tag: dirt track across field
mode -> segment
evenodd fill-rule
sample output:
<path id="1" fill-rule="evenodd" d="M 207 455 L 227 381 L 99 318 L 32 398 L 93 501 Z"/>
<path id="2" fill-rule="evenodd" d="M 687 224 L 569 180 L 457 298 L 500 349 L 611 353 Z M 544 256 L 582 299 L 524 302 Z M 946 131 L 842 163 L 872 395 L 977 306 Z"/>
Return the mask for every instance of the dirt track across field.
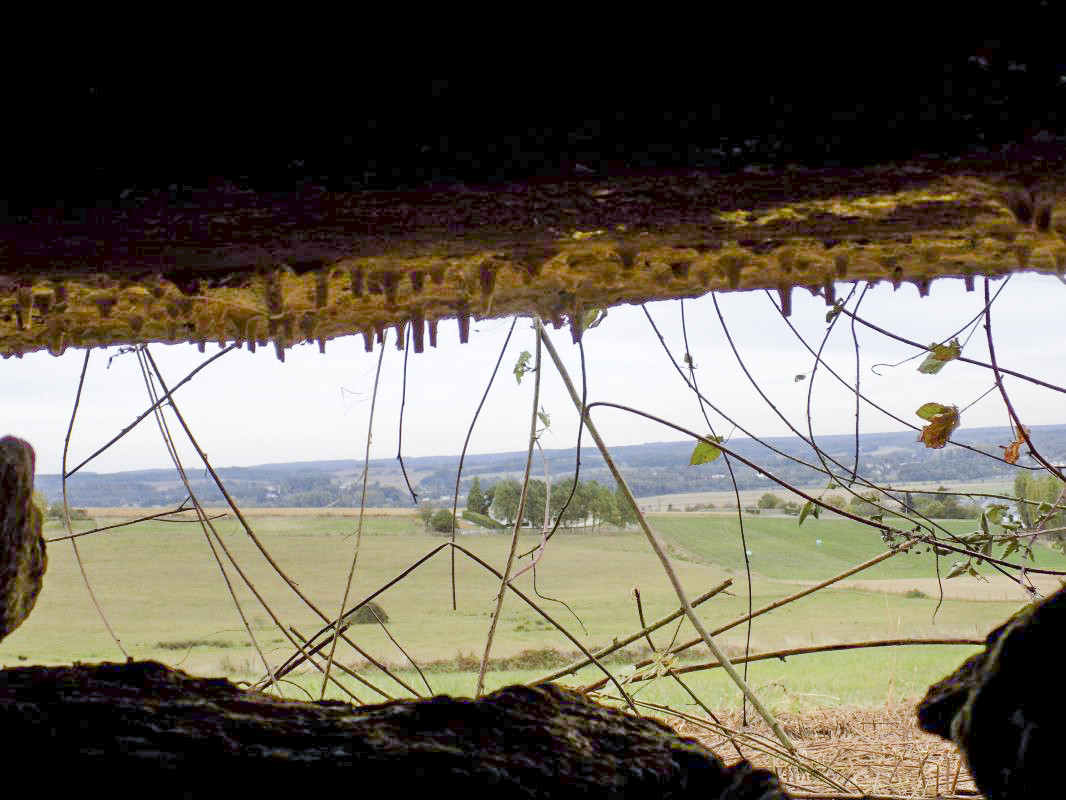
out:
<path id="1" fill-rule="evenodd" d="M 835 584 L 835 588 L 850 588 L 901 594 L 914 590 L 920 591 L 931 597 L 939 597 L 942 588 L 944 596 L 952 599 L 1026 602 L 1030 599 L 1025 591 L 1015 581 L 998 574 L 988 576 L 986 581 L 964 576 L 938 582 L 936 578 L 923 578 L 872 580 L 848 580 Z M 1045 598 L 1056 591 L 1063 585 L 1055 576 L 1037 575 L 1026 575 L 1029 581 Z"/>

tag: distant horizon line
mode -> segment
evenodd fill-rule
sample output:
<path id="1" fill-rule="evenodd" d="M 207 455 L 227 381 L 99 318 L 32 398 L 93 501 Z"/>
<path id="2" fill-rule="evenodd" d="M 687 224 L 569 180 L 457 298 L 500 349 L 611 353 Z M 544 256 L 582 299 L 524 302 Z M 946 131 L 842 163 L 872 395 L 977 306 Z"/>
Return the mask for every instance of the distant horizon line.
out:
<path id="1" fill-rule="evenodd" d="M 262 468 L 292 466 L 311 463 L 348 464 L 358 465 L 362 463 L 361 459 L 306 458 L 296 461 L 274 461 L 240 465 L 216 466 L 217 470 Z M 171 471 L 175 468 L 171 466 L 165 466 L 95 472 L 91 470 L 79 470 L 80 473 L 95 475 L 113 475 L 162 471 Z M 687 443 L 689 439 L 664 440 L 612 446 L 612 450 L 655 445 L 673 445 Z M 465 456 L 506 456 L 522 454 L 523 449 L 486 452 L 467 452 Z M 957 429 L 956 433 L 975 431 L 987 431 L 1010 430 L 1010 425 L 980 426 Z M 403 458 L 410 460 L 459 458 L 460 454 L 408 455 Z M 914 431 L 896 430 L 860 433 L 860 438 L 867 436 L 902 434 Z M 1029 430 L 1066 427 L 1066 423 L 1054 424 L 1041 424 L 1026 426 Z M 542 448 L 543 453 L 573 452 L 577 446 L 552 448 Z M 759 441 L 790 439 L 800 440 L 801 436 L 792 435 L 759 437 Z M 817 438 L 841 437 L 854 438 L 853 433 L 837 434 L 815 434 Z M 397 456 L 370 458 L 370 464 L 397 460 Z M 60 473 L 38 473 L 38 477 L 61 477 Z M 755 437 L 737 436 L 732 440 L 755 441 Z M 582 451 L 596 451 L 595 445 L 582 445 Z"/>

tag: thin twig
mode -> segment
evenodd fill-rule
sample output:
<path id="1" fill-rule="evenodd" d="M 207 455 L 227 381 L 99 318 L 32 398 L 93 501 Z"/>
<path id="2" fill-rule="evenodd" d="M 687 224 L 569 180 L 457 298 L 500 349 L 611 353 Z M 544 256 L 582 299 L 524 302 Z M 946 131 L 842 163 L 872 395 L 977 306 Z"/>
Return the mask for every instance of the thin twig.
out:
<path id="1" fill-rule="evenodd" d="M 567 639 L 588 659 L 588 663 L 595 665 L 606 677 L 605 684 L 609 681 L 617 688 L 623 697 L 627 696 L 624 690 L 610 671 L 600 661 L 598 656 L 592 653 L 562 625 L 523 592 L 513 585 L 507 584 L 507 588 Z M 390 585 L 402 580 L 409 573 L 445 548 L 454 548 L 491 574 L 498 580 L 505 583 L 503 574 L 475 554 L 460 545 L 453 545 L 449 542 L 444 542 L 422 558 L 390 583 Z M 279 677 L 288 673 L 297 665 L 307 659 L 301 650 L 300 655 L 291 659 L 288 663 L 277 671 Z M 329 643 L 323 642 L 307 649 L 307 654 L 315 654 Z M 402 685 L 408 688 L 400 679 L 388 672 L 381 666 L 375 664 Z M 384 591 L 387 586 L 379 589 L 372 597 Z M 351 612 L 344 617 L 350 620 Z M 418 692 L 409 689 L 416 697 Z M 331 624 L 325 631 L 334 628 Z"/>
<path id="2" fill-rule="evenodd" d="M 66 466 L 70 440 L 84 384 L 91 348 L 87 348 L 85 352 L 82 369 L 65 439 L 62 457 L 62 491 L 64 511 L 64 521 L 81 575 L 92 602 L 112 639 L 128 661 L 131 657 L 114 631 L 93 590 L 84 565 L 76 540 L 73 536 L 67 488 L 67 482 L 70 474 L 67 470 Z"/>
<path id="3" fill-rule="evenodd" d="M 551 490 L 552 486 L 549 472 L 548 463 L 536 433 L 535 422 L 532 440 L 536 445 L 541 457 L 545 478 L 545 500 L 544 515 L 541 526 L 541 535 L 539 547 L 535 548 L 531 563 L 509 577 L 508 581 L 512 582 L 527 572 L 536 568 L 544 554 L 550 529 L 549 525 L 551 509 Z M 562 511 L 556 516 L 556 528 L 562 517 Z M 576 480 L 572 485 L 571 498 L 576 487 Z"/>
<path id="4" fill-rule="evenodd" d="M 625 647 L 641 638 L 647 633 L 652 632 L 684 616 L 684 610 L 679 608 L 647 626 L 620 639 L 616 638 L 612 643 L 592 653 L 598 658 L 602 658 Z M 591 659 L 583 658 L 555 671 L 531 681 L 529 685 L 533 686 L 551 682 L 576 672 L 592 663 Z M 732 583 L 732 579 L 728 579 L 692 601 L 693 608 L 697 607 L 707 600 L 728 588 Z"/>
<path id="5" fill-rule="evenodd" d="M 982 646 L 986 643 L 984 638 L 943 638 L 923 639 L 903 638 L 846 643 L 842 643 L 776 650 L 733 659 L 734 664 L 744 661 L 749 662 L 777 659 L 783 661 L 788 657 L 846 650 L 903 646 L 965 645 L 970 646 Z M 711 670 L 722 666 L 716 662 L 702 663 L 669 668 L 669 674 L 683 674 Z M 643 676 L 639 673 L 629 680 L 633 682 L 652 680 L 652 676 Z M 593 691 L 595 686 L 584 687 L 581 691 Z"/>
<path id="6" fill-rule="evenodd" d="M 459 545 L 453 545 L 449 542 L 444 542 L 419 559 L 391 581 L 377 590 L 353 609 L 357 608 L 400 581 L 445 548 L 454 548 L 497 578 L 502 581 L 503 575 L 482 559 Z M 508 584 L 509 589 L 571 642 L 589 659 L 586 663 L 594 664 L 607 676 L 607 680 L 618 686 L 616 679 L 599 661 L 599 657 L 589 652 L 586 647 L 549 614 L 513 585 Z M 312 645 L 311 643 L 325 632 L 333 629 L 332 624 L 317 633 L 309 640 L 307 649 L 302 648 L 281 667 L 276 671 L 279 677 L 286 675 L 310 657 L 328 645 L 328 640 Z M 370 657 L 364 654 L 372 663 L 410 691 L 414 697 L 421 695 Z M 344 620 L 350 620 L 353 614 L 350 610 L 345 616 Z M 342 623 L 341 631 L 345 629 Z"/>
<path id="7" fill-rule="evenodd" d="M 879 530 L 882 534 L 899 537 L 916 542 L 924 542 L 943 549 L 947 549 L 991 564 L 1025 572 L 1056 575 L 1066 575 L 1066 571 L 1038 569 L 992 557 L 965 547 L 950 544 L 940 539 L 903 530 L 886 524 L 882 521 L 874 521 L 848 511 L 830 506 L 823 501 L 790 484 L 764 468 L 728 449 L 720 443 L 712 441 L 701 435 L 655 415 L 627 406 L 607 401 L 598 401 L 588 405 L 587 410 L 600 406 L 626 411 L 674 429 L 698 441 L 713 445 L 789 491 L 822 508 L 831 511 L 835 514 Z"/>
<path id="8" fill-rule="evenodd" d="M 920 431 L 920 427 L 896 415 L 887 409 L 875 402 L 864 394 L 859 393 L 860 398 L 870 406 L 896 422 L 914 431 Z M 1001 462 L 1006 463 L 1005 459 L 992 453 L 988 453 L 970 445 L 949 439 L 949 443 L 955 446 Z M 814 350 L 793 325 L 791 321 L 782 315 L 782 320 L 789 328 L 798 341 L 813 355 L 816 355 Z M 823 361 L 822 366 L 845 387 L 851 392 L 855 389 L 827 363 Z M 767 296 L 770 302 L 775 308 L 779 308 L 768 291 Z"/>
<path id="9" fill-rule="evenodd" d="M 402 378 L 402 386 L 401 401 L 399 411 L 397 457 L 406 485 L 414 503 L 418 505 L 418 496 L 411 485 L 402 457 L 402 441 L 404 414 L 406 399 L 408 357 L 411 339 L 411 323 L 409 323 L 409 333 L 405 342 L 404 356 Z"/>
<path id="10" fill-rule="evenodd" d="M 715 723 L 722 725 L 721 721 L 714 712 L 682 679 L 678 673 L 667 665 L 667 673 L 688 695 Z M 645 618 L 639 589 L 635 587 L 632 592 L 636 603 L 639 622 L 644 632 L 644 636 L 652 653 L 659 653 L 658 649 L 651 638 Z M 735 737 L 730 733 L 727 737 L 742 760 L 744 755 Z M 635 672 L 628 682 L 633 683 L 647 679 L 638 672 Z M 674 633 L 674 638 L 667 649 L 673 645 L 680 628 L 680 621 L 679 626 Z M 742 717 L 744 726 L 747 726 L 745 704 Z M 648 676 L 647 680 L 652 680 L 652 676 Z M 749 655 L 745 651 L 745 656 Z"/>
<path id="11" fill-rule="evenodd" d="M 756 436 L 750 431 L 715 406 L 691 384 L 673 358 L 665 340 L 648 313 L 649 322 L 656 333 L 665 351 L 686 384 L 699 396 L 700 400 L 740 431 L 757 443 L 785 459 L 808 468 L 818 473 L 827 475 L 833 481 L 838 477 L 824 467 L 824 462 L 828 460 L 844 470 L 845 466 L 828 455 L 819 451 L 819 458 L 823 463 L 823 467 L 810 463 L 774 446 L 768 442 Z M 778 416 L 798 438 L 814 450 L 816 446 L 807 439 L 806 435 L 800 432 L 776 407 L 764 394 L 761 388 L 748 372 L 745 364 L 729 335 L 728 330 L 723 323 L 723 329 L 731 346 L 740 367 L 747 374 L 755 389 L 763 396 L 764 400 Z M 955 536 L 951 532 L 935 521 L 929 520 L 921 515 L 917 515 L 933 528 L 940 529 L 946 536 Z M 859 475 L 860 481 L 870 489 L 886 492 L 872 482 Z M 728 458 L 730 454 L 728 450 L 722 449 L 723 455 Z M 785 484 L 781 484 L 787 488 L 792 488 Z M 750 466 L 751 462 L 744 462 Z M 868 524 L 869 520 L 863 520 Z"/>
<path id="12" fill-rule="evenodd" d="M 356 533 L 356 540 L 351 564 L 337 614 L 337 623 L 338 629 L 350 593 L 359 554 L 362 536 L 367 485 L 369 474 L 369 452 L 371 447 L 374 415 L 380 382 L 381 369 L 386 348 L 385 342 L 388 335 L 383 333 L 372 395 L 366 434 L 364 465 L 362 475 L 362 489 Z M 334 660 L 336 647 L 339 636 L 333 636 L 320 693 L 320 699 L 324 699 L 327 683 Z"/>
<path id="13" fill-rule="evenodd" d="M 333 665 L 343 672 L 379 694 L 387 700 L 396 700 L 393 696 L 371 683 L 355 671 L 338 661 Z M 306 651 L 307 641 L 295 626 L 289 626 L 289 630 L 299 641 L 298 647 Z M 306 661 L 324 674 L 326 668 L 314 658 L 309 652 Z M 354 697 L 350 691 L 334 677 L 330 675 L 330 681 L 346 693 Z"/>
<path id="14" fill-rule="evenodd" d="M 835 315 L 817 352 L 813 350 L 785 318 L 785 321 L 796 336 L 815 357 L 815 365 L 811 373 L 807 400 L 808 412 L 807 416 L 808 434 L 804 435 L 792 423 L 769 399 L 761 387 L 751 374 L 734 343 L 715 299 L 715 304 L 722 327 L 735 358 L 751 384 L 767 404 L 795 435 L 812 448 L 822 465 L 821 472 L 829 476 L 831 481 L 839 481 L 839 477 L 833 473 L 827 462 L 831 462 L 844 470 L 844 465 L 818 447 L 815 442 L 810 411 L 814 378 L 819 365 L 823 366 L 850 390 L 858 392 L 857 388 L 853 388 L 823 361 L 821 354 L 829 335 L 840 316 Z M 908 513 L 924 521 L 930 531 L 938 529 L 950 538 L 961 541 L 958 536 L 939 523 L 927 517 L 905 503 L 901 503 Z M 854 471 L 851 478 L 887 497 L 891 497 L 887 490 Z M 854 497 L 864 499 L 849 485 L 842 487 Z M 879 503 L 873 504 L 887 514 L 891 511 Z M 904 517 L 917 524 L 922 524 L 909 517 Z M 818 506 L 824 506 L 820 496 L 818 502 Z M 846 300 L 839 307 L 844 307 Z"/>
<path id="15" fill-rule="evenodd" d="M 757 617 L 810 595 L 844 579 L 878 564 L 904 551 L 914 543 L 907 543 L 897 548 L 891 549 L 818 583 L 787 596 L 774 601 L 751 612 L 722 625 L 712 631 L 712 635 L 716 636 L 746 622 L 752 618 Z M 700 636 L 671 648 L 670 653 L 675 655 L 698 645 L 703 641 Z M 637 663 L 635 668 L 640 669 L 652 663 L 649 659 Z M 604 683 L 590 685 L 589 690 L 597 690 L 603 687 Z"/>
<path id="16" fill-rule="evenodd" d="M 65 536 L 54 537 L 44 540 L 49 543 L 62 540 L 71 539 L 133 525 L 150 520 L 158 520 L 162 522 L 176 522 L 189 523 L 196 522 L 196 520 L 167 520 L 162 518 L 189 511 L 194 509 L 186 508 L 184 502 L 176 509 L 139 517 L 111 525 L 103 526 Z M 223 518 L 225 514 L 216 514 L 212 519 Z"/>
<path id="17" fill-rule="evenodd" d="M 854 317 L 852 317 L 850 328 L 854 347 L 855 359 L 855 383 L 854 387 L 855 399 L 855 416 L 854 457 L 851 482 L 857 477 L 860 457 L 860 426 L 861 392 L 860 388 L 861 362 L 860 350 Z M 861 303 L 869 286 L 868 283 L 855 304 L 856 312 Z"/>
<path id="18" fill-rule="evenodd" d="M 985 308 L 985 327 L 991 365 L 995 381 L 1011 419 L 1018 434 L 1022 436 L 1029 450 L 1030 455 L 1061 481 L 1066 482 L 1066 478 L 1060 469 L 1045 459 L 1039 452 L 1033 444 L 1028 431 L 1021 422 L 1010 400 L 1003 383 L 1002 374 L 1003 370 L 997 364 L 991 326 L 991 310 L 989 296 L 990 292 L 989 288 L 990 280 L 986 276 L 984 280 Z"/>
<path id="19" fill-rule="evenodd" d="M 544 545 L 552 539 L 560 526 L 564 514 L 576 493 L 580 475 L 581 459 L 581 444 L 584 426 L 579 423 L 575 451 L 575 472 L 570 494 L 556 518 L 555 522 L 547 536 L 541 538 Z M 584 351 L 583 338 L 579 338 L 577 344 L 580 358 L 582 385 L 582 405 L 587 398 L 587 375 Z M 563 601 L 545 597 L 537 591 L 537 595 L 547 600 L 560 603 L 567 607 L 576 618 L 577 616 Z M 519 560 L 532 555 L 538 548 L 534 548 L 518 556 Z M 536 592 L 536 581 L 534 572 L 534 588 Z M 579 623 L 584 627 L 579 618 Z M 551 501 L 546 499 L 546 503 Z"/>
<path id="20" fill-rule="evenodd" d="M 534 318 L 537 332 L 564 382 L 572 400 L 582 413 L 584 422 L 630 506 L 636 512 L 639 523 L 653 550 L 659 559 L 690 622 L 703 639 L 708 648 L 723 665 L 729 675 L 790 752 L 794 752 L 795 748 L 775 718 L 746 684 L 742 677 L 732 666 L 728 658 L 705 629 L 700 619 L 691 605 L 667 555 L 651 530 L 632 493 L 610 455 L 606 446 L 589 416 L 588 407 L 580 408 L 581 400 L 575 389 L 566 369 L 543 327 L 538 316 Z"/>
<path id="21" fill-rule="evenodd" d="M 165 446 L 196 510 L 201 523 L 201 529 L 218 566 L 228 591 L 246 632 L 267 673 L 271 676 L 271 683 L 274 683 L 273 673 L 259 644 L 234 589 L 233 585 L 208 531 L 209 526 L 214 533 L 214 526 L 210 523 L 189 482 L 160 407 L 156 405 L 154 415 Z M 138 361 L 150 400 L 156 400 L 156 393 L 148 367 L 149 363 L 147 356 L 148 348 L 144 345 L 137 349 Z M 271 614 L 270 609 L 242 571 L 241 576 L 263 606 Z M 165 383 L 160 372 L 152 362 L 159 383 L 165 389 Z M 230 560 L 236 564 L 230 555 Z"/>
<path id="22" fill-rule="evenodd" d="M 475 695 L 475 699 L 483 694 L 484 683 L 497 624 L 501 615 L 507 587 L 510 583 L 510 577 L 516 551 L 532 465 L 534 447 L 537 442 L 537 430 L 541 375 L 541 341 L 537 335 L 535 351 L 534 385 L 529 439 L 524 479 L 517 514 L 518 518 L 513 529 L 507 558 L 504 566 L 502 582 L 495 600 L 495 606 L 491 616 L 489 629 L 487 633 L 483 655 L 479 668 Z M 545 514 L 550 504 L 550 496 L 545 496 Z M 454 550 L 452 556 L 454 566 Z"/>
<path id="23" fill-rule="evenodd" d="M 629 707 L 635 711 L 632 700 L 613 674 L 600 662 L 599 657 L 593 654 L 574 636 L 570 632 L 517 587 L 507 583 L 504 579 L 504 575 L 479 557 L 461 546 L 447 543 L 448 547 L 453 547 L 492 574 L 511 591 L 550 624 L 568 640 L 606 676 L 605 682 L 610 681 L 619 692 L 620 696 L 628 703 Z"/>
<path id="24" fill-rule="evenodd" d="M 746 527 L 736 474 L 730 457 L 726 454 L 723 459 L 730 478 L 737 509 L 736 516 L 742 556 L 745 568 L 749 613 L 753 608 L 752 571 L 746 537 Z M 680 303 L 682 331 L 691 388 L 698 399 L 700 410 L 711 434 L 717 439 L 717 435 L 707 413 L 697 382 L 694 362 L 692 358 L 687 335 L 687 326 L 684 311 L 684 299 Z M 753 627 L 749 619 L 745 634 L 745 655 L 749 654 Z M 746 725 L 748 712 L 746 698 L 742 694 L 742 723 Z M 743 673 L 744 681 L 748 680 L 749 674 L 746 662 Z M 668 351 L 671 360 L 680 373 L 680 368 L 673 357 Z M 717 310 L 717 298 L 712 292 L 712 299 Z M 650 318 L 650 314 L 645 307 L 645 313 Z"/>
<path id="25" fill-rule="evenodd" d="M 373 606 L 368 606 L 369 610 L 381 628 L 392 643 L 405 657 L 422 680 L 431 695 L 434 691 L 423 672 L 417 663 L 408 653 L 390 631 L 384 621 Z"/>
<path id="26" fill-rule="evenodd" d="M 98 456 L 122 438 L 162 404 L 170 399 L 172 394 L 193 378 L 196 374 L 210 364 L 240 346 L 234 344 L 222 350 L 218 353 L 210 357 L 190 372 L 170 390 L 163 394 L 158 401 L 141 414 L 118 434 L 67 473 L 67 477 L 72 476 Z"/>
<path id="27" fill-rule="evenodd" d="M 859 788 L 854 781 L 833 767 L 820 763 L 808 756 L 804 756 L 795 751 L 782 750 L 773 740 L 751 731 L 734 731 L 728 732 L 753 749 L 775 757 L 809 774 L 834 788 L 845 791 L 845 787 L 825 773 L 830 771 L 840 775 L 843 781 Z M 681 720 L 717 733 L 726 733 L 726 726 L 715 726 L 709 721 L 670 707 L 652 702 L 637 700 L 636 703 L 642 707 L 664 714 L 668 714 Z"/>
<path id="28" fill-rule="evenodd" d="M 170 405 L 186 436 L 245 532 L 268 563 L 304 604 L 331 627 L 335 621 L 325 615 L 299 588 L 274 559 L 255 533 L 200 446 L 172 397 Z M 379 664 L 355 643 L 346 638 L 343 640 L 365 658 L 375 664 L 385 674 L 417 696 L 417 692 L 409 688 L 406 683 L 390 672 L 387 667 Z M 162 376 L 150 352 L 146 348 L 144 352 L 156 375 Z M 270 609 L 266 607 L 281 631 L 286 630 L 281 622 L 274 617 Z M 221 544 L 221 539 L 208 520 L 217 541 Z M 240 569 L 232 558 L 235 568 Z"/>
<path id="29" fill-rule="evenodd" d="M 855 318 L 859 323 L 888 337 L 927 352 L 928 346 L 912 341 L 893 333 L 856 316 Z M 1066 388 L 1060 387 L 1032 377 L 1023 373 L 1016 372 L 1005 368 L 1000 368 L 1000 372 L 1061 393 L 1066 393 Z M 986 368 L 993 369 L 991 364 L 959 355 L 955 360 Z M 840 312 L 852 316 L 851 312 L 842 308 Z"/>
<path id="30" fill-rule="evenodd" d="M 498 372 L 503 357 L 506 352 L 512 334 L 518 320 L 518 316 L 514 317 L 487 385 L 469 426 L 461 453 L 457 471 L 455 491 L 451 521 L 451 533 L 450 540 L 453 545 L 455 544 L 457 522 L 456 518 L 462 470 L 468 446 L 476 423 Z M 453 611 L 457 610 L 455 563 L 455 554 L 454 549 L 451 553 L 451 580 Z"/>
<path id="31" fill-rule="evenodd" d="M 339 631 L 342 636 L 352 623 L 354 612 L 404 579 L 438 553 L 451 545 L 447 542 L 439 545 L 418 559 L 392 579 L 381 586 L 347 611 L 341 619 Z M 314 655 L 329 645 L 332 635 L 328 638 L 316 641 L 322 637 L 337 629 L 332 620 L 329 623 L 314 634 L 309 640 L 309 652 Z M 346 642 L 355 648 L 366 659 L 376 667 L 384 672 L 414 696 L 421 696 L 418 691 L 398 677 L 390 673 L 384 665 L 378 662 L 369 654 L 363 651 L 351 642 Z M 302 664 L 305 659 L 302 653 L 297 652 L 282 664 L 277 671 L 279 676 L 285 676 Z"/>

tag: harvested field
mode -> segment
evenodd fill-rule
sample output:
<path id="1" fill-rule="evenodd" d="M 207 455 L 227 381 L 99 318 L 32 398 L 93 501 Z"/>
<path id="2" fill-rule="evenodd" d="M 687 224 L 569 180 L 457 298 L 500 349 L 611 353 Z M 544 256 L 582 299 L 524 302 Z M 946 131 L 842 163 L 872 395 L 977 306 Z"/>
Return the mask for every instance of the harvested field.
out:
<path id="1" fill-rule="evenodd" d="M 361 509 L 350 507 L 324 508 L 305 508 L 241 507 L 241 514 L 247 517 L 358 517 Z M 129 519 L 134 519 L 173 510 L 166 508 L 114 507 L 112 508 L 91 508 L 86 510 L 90 517 L 115 517 Z M 412 508 L 387 508 L 366 508 L 363 513 L 370 517 L 410 517 L 417 516 L 417 510 Z M 212 516 L 219 514 L 232 514 L 231 508 L 226 507 L 221 508 L 205 508 L 205 512 Z M 196 517 L 192 511 L 178 516 L 191 519 Z"/>
<path id="2" fill-rule="evenodd" d="M 744 757 L 758 766 L 776 771 L 789 792 L 796 798 L 857 795 L 872 798 L 945 798 L 976 795 L 976 788 L 955 745 L 919 730 L 913 702 L 897 702 L 877 708 L 852 707 L 813 711 L 800 714 L 782 713 L 776 717 L 806 763 L 811 762 L 831 783 L 781 757 L 783 750 L 761 718 L 749 710 L 748 727 L 743 729 L 739 710 L 717 714 L 725 728 L 739 732 L 734 738 Z M 673 725 L 680 734 L 698 739 L 730 764 L 740 760 L 737 750 L 724 733 L 711 731 L 704 725 L 677 718 Z"/>
<path id="3" fill-rule="evenodd" d="M 945 597 L 953 599 L 987 601 L 1007 601 L 1016 602 L 1020 605 L 1029 601 L 1027 594 L 1016 582 L 1002 575 L 990 575 L 984 580 L 966 576 L 962 576 L 938 582 L 935 578 L 848 580 L 840 582 L 839 587 L 903 594 L 917 590 L 931 597 L 938 597 L 942 589 Z M 1055 576 L 1035 575 L 1030 573 L 1027 577 L 1034 587 L 1046 597 L 1051 595 L 1063 585 Z"/>

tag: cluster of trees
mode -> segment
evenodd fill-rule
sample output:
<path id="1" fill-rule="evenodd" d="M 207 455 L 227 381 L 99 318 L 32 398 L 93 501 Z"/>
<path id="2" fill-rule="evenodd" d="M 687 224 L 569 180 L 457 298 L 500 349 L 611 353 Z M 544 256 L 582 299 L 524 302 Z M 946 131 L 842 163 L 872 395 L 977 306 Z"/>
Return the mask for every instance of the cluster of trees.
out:
<path id="1" fill-rule="evenodd" d="M 480 479 L 475 477 L 468 492 L 466 509 L 480 515 L 490 516 L 490 509 L 494 501 L 496 489 L 495 485 L 483 492 L 480 485 Z"/>
<path id="2" fill-rule="evenodd" d="M 43 520 L 64 520 L 65 518 L 63 502 L 53 502 L 49 504 L 47 498 L 41 491 L 35 490 L 32 496 L 33 502 L 41 514 Z M 90 517 L 86 509 L 71 507 L 70 512 L 70 520 L 88 520 Z"/>
<path id="3" fill-rule="evenodd" d="M 553 526 L 558 519 L 561 527 L 570 528 L 579 527 L 597 529 L 605 523 L 619 527 L 637 522 L 636 514 L 625 501 L 620 489 L 612 490 L 594 480 L 579 481 L 575 490 L 573 476 L 554 480 L 549 493 L 546 482 L 536 479 L 529 481 L 522 518 L 522 525 L 539 527 L 544 524 L 546 505 L 548 513 L 548 524 Z M 500 480 L 487 489 L 482 489 L 479 478 L 474 478 L 468 491 L 466 508 L 469 512 L 511 525 L 517 519 L 522 487 L 518 480 L 510 479 Z M 452 529 L 451 510 L 434 510 L 428 505 L 419 510 L 424 523 L 431 531 L 446 532 Z"/>
<path id="4" fill-rule="evenodd" d="M 1003 478 L 1007 475 L 1002 461 L 987 458 L 982 453 L 959 449 L 931 450 L 922 446 L 910 433 L 864 434 L 860 470 L 878 483 L 889 484 L 958 480 L 967 482 Z M 618 447 L 614 453 L 615 460 L 632 491 L 638 497 L 733 489 L 732 480 L 721 463 L 690 465 L 691 442 L 677 442 Z M 729 444 L 740 454 L 758 463 L 791 485 L 802 486 L 824 480 L 824 476 L 753 441 L 738 438 Z M 433 496 L 445 495 L 454 489 L 457 465 L 436 466 L 433 472 L 422 479 L 420 491 Z M 524 453 L 495 454 L 477 470 L 484 475 L 513 474 L 524 467 Z M 735 478 L 741 490 L 773 489 L 775 485 L 760 473 L 744 465 L 733 463 Z M 1000 454 L 999 444 L 1010 439 L 1010 429 L 988 429 L 978 438 L 963 436 L 982 452 Z M 614 481 L 597 453 L 589 453 L 582 461 L 582 475 L 609 485 Z M 1040 431 L 1048 453 L 1066 452 L 1066 425 Z M 809 456 L 809 448 L 796 437 L 781 437 L 770 440 L 776 447 L 799 458 Z M 573 466 L 563 466 L 562 460 L 572 464 L 573 450 L 548 453 L 551 469 L 562 474 Z M 819 437 L 829 453 L 837 448 L 851 449 L 847 436 Z"/>
<path id="5" fill-rule="evenodd" d="M 1017 504 L 1018 515 L 1025 529 L 1031 529 L 1040 524 L 1042 530 L 1053 530 L 1048 536 L 1058 549 L 1066 551 L 1066 531 L 1058 530 L 1066 527 L 1066 510 L 1055 509 L 1066 509 L 1066 497 L 1062 497 L 1066 487 L 1062 481 L 1052 474 L 1035 474 L 1029 471 L 1022 471 L 1015 477 L 1014 492 L 1017 497 L 1031 501 L 1037 505 L 1021 502 Z"/>
<path id="6" fill-rule="evenodd" d="M 942 485 L 937 493 L 905 493 L 904 502 L 909 506 L 930 519 L 975 519 L 980 516 L 981 508 L 976 502 L 949 493 Z"/>
<path id="7" fill-rule="evenodd" d="M 625 500 L 620 488 L 611 489 L 593 480 L 579 481 L 575 487 L 573 475 L 552 482 L 550 493 L 545 482 L 538 479 L 530 480 L 522 517 L 523 525 L 538 526 L 544 524 L 546 506 L 549 526 L 559 520 L 560 526 L 570 528 L 576 526 L 598 528 L 605 523 L 620 527 L 637 521 L 636 514 Z M 512 478 L 497 482 L 493 487 L 490 514 L 493 518 L 511 524 L 517 519 L 522 484 Z"/>
<path id="8" fill-rule="evenodd" d="M 430 505 L 422 505 L 419 510 L 419 514 L 426 528 L 434 532 L 441 533 L 449 533 L 454 529 L 458 529 L 458 522 L 453 516 L 450 510 L 441 509 L 435 510 Z"/>
<path id="9" fill-rule="evenodd" d="M 821 499 L 827 505 L 859 515 L 867 516 L 884 513 L 884 509 L 894 512 L 902 511 L 906 506 L 931 519 L 975 519 L 980 513 L 980 506 L 974 502 L 960 498 L 941 486 L 936 493 L 907 492 L 898 498 L 891 498 L 875 491 L 868 491 L 846 497 L 841 494 L 824 495 Z M 764 493 L 756 503 L 759 510 L 780 510 L 788 514 L 799 515 L 802 505 L 794 501 L 786 501 L 770 493 Z"/>

